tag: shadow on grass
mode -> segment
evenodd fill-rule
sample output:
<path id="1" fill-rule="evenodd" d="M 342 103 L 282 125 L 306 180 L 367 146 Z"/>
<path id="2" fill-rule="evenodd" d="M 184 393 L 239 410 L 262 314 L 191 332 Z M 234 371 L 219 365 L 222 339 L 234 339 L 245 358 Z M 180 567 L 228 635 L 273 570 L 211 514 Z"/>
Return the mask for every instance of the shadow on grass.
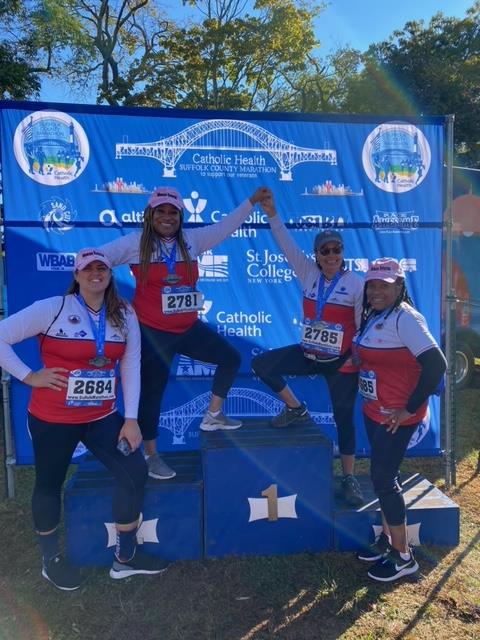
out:
<path id="1" fill-rule="evenodd" d="M 352 552 L 263 557 L 233 557 L 176 563 L 162 576 L 139 576 L 116 582 L 108 578 L 108 567 L 84 570 L 86 581 L 80 590 L 70 593 L 59 592 L 40 577 L 40 563 L 31 527 L 29 498 L 33 477 L 33 469 L 16 469 L 18 500 L 6 502 L 0 514 L 0 543 L 9 552 L 0 555 L 0 612 L 2 619 L 2 640 L 72 640 L 76 638 L 92 640 L 203 640 L 266 640 L 272 638 L 288 640 L 332 640 L 340 637 L 365 614 L 380 606 L 386 594 L 402 587 L 402 581 L 391 584 L 376 583 L 367 578 L 368 564 L 357 561 Z M 438 547 L 419 552 L 421 568 L 424 575 L 431 571 L 451 550 Z"/>
<path id="2" fill-rule="evenodd" d="M 464 550 L 456 557 L 454 562 L 445 569 L 442 576 L 438 581 L 414 616 L 400 634 L 395 636 L 395 640 L 401 640 L 409 637 L 430 606 L 440 593 L 452 575 L 460 566 L 470 553 L 475 550 L 480 541 L 480 532 L 478 532 L 471 540 Z"/>
<path id="3" fill-rule="evenodd" d="M 108 568 L 85 570 L 86 580 L 81 589 L 72 593 L 58 592 L 40 577 L 40 562 L 31 527 L 30 498 L 33 476 L 32 468 L 16 468 L 16 500 L 0 502 L 0 637 L 4 640 L 172 640 L 333 640 L 349 632 L 348 637 L 366 638 L 366 635 L 351 635 L 363 616 L 383 609 L 387 596 L 408 587 L 409 581 L 387 584 L 375 583 L 367 577 L 368 565 L 356 561 L 353 553 L 333 552 L 270 557 L 230 557 L 225 559 L 175 563 L 164 576 L 137 577 L 115 582 L 108 578 Z M 443 572 L 426 596 L 420 594 L 412 614 L 396 639 L 406 640 L 409 636 L 429 640 L 427 632 L 417 629 L 420 621 L 451 577 L 479 543 L 480 534 L 476 535 L 453 561 L 449 561 L 450 549 L 437 547 L 421 548 L 416 551 L 424 578 L 438 566 Z M 461 416 L 459 457 L 469 456 L 477 450 L 480 436 L 477 427 L 479 401 L 477 392 L 467 390 L 461 393 Z M 442 478 L 443 460 L 418 458 L 405 461 L 406 470 L 418 471 L 431 480 Z M 476 478 L 469 473 L 453 491 L 458 494 Z"/>

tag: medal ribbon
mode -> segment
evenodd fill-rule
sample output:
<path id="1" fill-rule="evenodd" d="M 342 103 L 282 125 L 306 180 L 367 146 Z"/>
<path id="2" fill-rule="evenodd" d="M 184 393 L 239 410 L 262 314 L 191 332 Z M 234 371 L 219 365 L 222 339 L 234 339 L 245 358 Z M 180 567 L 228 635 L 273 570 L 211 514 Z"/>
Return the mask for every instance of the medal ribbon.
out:
<path id="1" fill-rule="evenodd" d="M 337 273 L 326 290 L 325 289 L 325 277 L 323 273 L 321 275 L 319 281 L 317 297 L 316 314 L 316 321 L 321 320 L 323 309 L 330 295 L 334 289 L 338 282 L 342 276 L 342 272 L 337 272 Z"/>
<path id="2" fill-rule="evenodd" d="M 83 298 L 80 294 L 76 294 L 77 299 L 83 308 L 86 310 L 93 335 L 94 335 L 96 347 L 96 357 L 104 357 L 105 340 L 106 330 L 106 310 L 105 303 L 103 303 L 99 313 L 99 319 L 98 326 L 93 319 Z"/>
<path id="3" fill-rule="evenodd" d="M 169 253 L 165 246 L 160 241 L 160 249 L 161 255 L 165 262 L 167 266 L 168 271 L 168 275 L 175 274 L 176 260 L 176 256 L 177 244 L 175 240 Z"/>
<path id="4" fill-rule="evenodd" d="M 384 310 L 381 314 L 375 315 L 375 314 L 370 317 L 363 329 L 361 333 L 359 332 L 354 338 L 352 342 L 355 348 L 355 352 L 358 352 L 359 343 L 362 336 L 366 335 L 374 324 L 380 323 L 384 320 L 391 310 L 391 306 L 390 308 Z"/>

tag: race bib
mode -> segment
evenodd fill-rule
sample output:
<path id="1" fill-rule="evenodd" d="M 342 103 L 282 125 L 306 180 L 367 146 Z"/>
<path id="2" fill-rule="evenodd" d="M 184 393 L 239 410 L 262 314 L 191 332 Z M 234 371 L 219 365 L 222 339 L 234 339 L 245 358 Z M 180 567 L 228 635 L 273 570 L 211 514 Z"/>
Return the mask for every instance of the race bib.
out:
<path id="1" fill-rule="evenodd" d="M 361 370 L 359 376 L 359 391 L 363 398 L 367 400 L 378 400 L 377 393 L 377 383 L 375 373 L 372 371 Z"/>
<path id="2" fill-rule="evenodd" d="M 204 303 L 204 297 L 202 293 L 189 287 L 164 287 L 162 295 L 162 310 L 164 314 L 172 314 L 183 313 L 202 310 Z"/>
<path id="3" fill-rule="evenodd" d="M 75 370 L 69 373 L 68 383 L 65 406 L 101 406 L 104 401 L 115 400 L 115 393 L 116 379 L 114 370 L 97 370 L 88 369 L 84 370 Z"/>
<path id="4" fill-rule="evenodd" d="M 305 319 L 302 328 L 302 336 L 301 340 L 303 347 L 310 351 L 314 351 L 323 354 L 331 356 L 340 356 L 344 334 L 342 325 L 323 322 L 324 321 L 312 323 Z"/>

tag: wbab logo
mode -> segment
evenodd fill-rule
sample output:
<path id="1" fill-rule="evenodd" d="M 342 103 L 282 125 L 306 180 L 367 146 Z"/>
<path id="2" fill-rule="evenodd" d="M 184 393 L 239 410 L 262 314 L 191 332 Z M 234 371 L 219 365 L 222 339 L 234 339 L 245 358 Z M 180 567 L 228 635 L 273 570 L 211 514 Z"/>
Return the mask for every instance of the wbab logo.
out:
<path id="1" fill-rule="evenodd" d="M 380 125 L 374 129 L 365 141 L 362 154 L 363 167 L 370 180 L 379 188 L 387 192 L 398 193 L 407 192 L 422 183 L 428 173 L 431 162 L 431 152 L 430 147 L 423 133 L 416 126 L 405 123 L 391 123 Z"/>
<path id="2" fill-rule="evenodd" d="M 22 120 L 15 131 L 13 144 L 15 157 L 22 170 L 33 180 L 41 184 L 51 186 L 61 186 L 71 182 L 81 175 L 89 161 L 89 145 L 87 137 L 81 125 L 72 117 L 61 112 L 51 111 L 40 111 L 31 114 Z"/>
<path id="3" fill-rule="evenodd" d="M 37 252 L 36 256 L 37 266 L 37 271 L 72 271 L 74 267 L 76 253 Z"/>

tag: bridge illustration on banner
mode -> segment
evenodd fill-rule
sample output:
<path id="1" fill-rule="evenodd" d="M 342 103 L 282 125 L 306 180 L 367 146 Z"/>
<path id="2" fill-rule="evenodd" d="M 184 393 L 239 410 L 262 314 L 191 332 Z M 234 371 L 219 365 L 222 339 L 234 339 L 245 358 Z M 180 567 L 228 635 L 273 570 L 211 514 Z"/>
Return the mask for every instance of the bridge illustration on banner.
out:
<path id="1" fill-rule="evenodd" d="M 250 388 L 232 387 L 225 403 L 225 410 L 231 416 L 242 418 L 254 418 L 271 417 L 277 414 L 284 407 L 283 402 L 265 392 Z M 182 405 L 161 413 L 159 427 L 170 431 L 173 436 L 172 444 L 177 445 L 185 444 L 185 434 L 194 421 L 202 418 L 208 406 L 211 396 L 211 392 L 205 392 Z M 328 412 L 310 412 L 312 419 L 316 424 L 334 424 L 332 414 Z"/>
<path id="2" fill-rule="evenodd" d="M 269 153 L 280 169 L 280 181 L 292 181 L 292 169 L 295 165 L 306 162 L 319 162 L 337 165 L 337 155 L 335 150 L 326 148 L 322 149 L 304 148 L 282 139 L 253 122 L 229 119 L 213 119 L 198 122 L 171 136 L 153 142 L 139 143 L 130 143 L 125 135 L 123 143 L 117 143 L 115 158 L 132 157 L 152 158 L 163 164 L 163 177 L 176 177 L 175 167 L 184 152 L 194 150 L 221 152 Z"/>

